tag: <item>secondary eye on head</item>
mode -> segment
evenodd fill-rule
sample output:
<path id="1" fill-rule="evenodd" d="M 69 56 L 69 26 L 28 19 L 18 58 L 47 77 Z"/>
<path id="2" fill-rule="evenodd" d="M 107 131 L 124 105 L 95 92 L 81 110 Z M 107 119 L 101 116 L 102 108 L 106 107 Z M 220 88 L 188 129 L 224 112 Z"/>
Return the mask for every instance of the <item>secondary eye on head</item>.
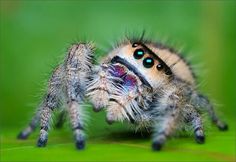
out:
<path id="1" fill-rule="evenodd" d="M 157 70 L 162 70 L 163 69 L 163 65 L 161 64 L 159 64 L 156 66 Z"/>

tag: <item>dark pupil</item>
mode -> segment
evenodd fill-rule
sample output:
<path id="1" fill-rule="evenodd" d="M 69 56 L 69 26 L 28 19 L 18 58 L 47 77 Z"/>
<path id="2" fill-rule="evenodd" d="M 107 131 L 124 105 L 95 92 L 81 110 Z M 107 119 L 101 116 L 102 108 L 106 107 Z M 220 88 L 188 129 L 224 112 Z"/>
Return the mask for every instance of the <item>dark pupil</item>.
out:
<path id="1" fill-rule="evenodd" d="M 138 49 L 134 51 L 134 58 L 137 59 L 141 59 L 144 55 L 144 51 L 142 49 Z"/>
<path id="2" fill-rule="evenodd" d="M 153 58 L 148 57 L 144 59 L 143 62 L 144 67 L 149 68 L 150 68 L 154 65 L 154 61 Z"/>
<path id="3" fill-rule="evenodd" d="M 162 70 L 163 69 L 163 65 L 162 64 L 158 64 L 157 67 L 158 70 Z"/>

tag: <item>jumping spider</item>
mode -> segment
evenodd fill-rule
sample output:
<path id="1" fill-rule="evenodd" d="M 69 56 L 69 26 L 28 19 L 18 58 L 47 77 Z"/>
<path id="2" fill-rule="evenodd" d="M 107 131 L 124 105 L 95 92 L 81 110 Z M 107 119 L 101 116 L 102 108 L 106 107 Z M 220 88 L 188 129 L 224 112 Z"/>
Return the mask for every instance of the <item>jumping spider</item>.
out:
<path id="1" fill-rule="evenodd" d="M 48 85 L 48 90 L 34 117 L 29 124 L 18 136 L 19 139 L 26 139 L 35 129 L 40 121 L 41 128 L 37 146 L 42 147 L 46 146 L 48 135 L 48 130 L 52 112 L 59 107 L 63 101 L 66 105 L 59 119 L 59 125 L 62 123 L 65 113 L 69 113 L 69 118 L 74 132 L 76 148 L 82 150 L 85 146 L 85 138 L 83 118 L 83 104 L 85 97 L 89 99 L 93 105 L 94 111 L 99 111 L 104 108 L 107 113 L 106 117 L 106 121 L 110 124 L 116 121 L 126 121 L 131 123 L 137 128 L 152 128 L 153 135 L 152 142 L 152 148 L 155 150 L 160 150 L 166 141 L 168 137 L 175 133 L 177 129 L 181 129 L 187 126 L 194 132 L 195 138 L 197 143 L 204 143 L 204 138 L 205 140 L 201 112 L 208 112 L 212 122 L 221 130 L 227 130 L 227 125 L 220 120 L 215 113 L 213 107 L 207 98 L 198 92 L 194 75 L 189 65 L 176 51 L 161 44 L 150 41 L 128 39 L 109 52 L 107 57 L 102 61 L 101 65 L 93 65 L 93 59 L 94 46 L 90 43 L 77 43 L 72 45 L 67 54 L 63 64 L 60 64 L 54 71 Z"/>

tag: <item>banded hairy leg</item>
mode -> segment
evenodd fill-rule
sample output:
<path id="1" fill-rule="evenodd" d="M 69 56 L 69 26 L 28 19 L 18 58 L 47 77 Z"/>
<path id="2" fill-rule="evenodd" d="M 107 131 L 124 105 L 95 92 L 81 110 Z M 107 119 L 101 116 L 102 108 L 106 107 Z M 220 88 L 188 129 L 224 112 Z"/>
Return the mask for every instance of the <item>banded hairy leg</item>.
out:
<path id="1" fill-rule="evenodd" d="M 56 108 L 60 106 L 60 103 L 64 102 L 63 98 L 65 98 L 67 107 L 63 110 L 59 116 L 59 120 L 57 126 L 61 125 L 65 119 L 65 114 L 69 114 L 70 119 L 75 138 L 77 148 L 80 149 L 84 148 L 85 144 L 85 139 L 84 126 L 83 119 L 85 118 L 82 111 L 83 107 L 82 107 L 86 84 L 91 73 L 92 68 L 93 48 L 91 44 L 82 43 L 78 43 L 71 46 L 69 50 L 65 60 L 63 64 L 59 65 L 53 72 L 51 77 L 48 83 L 48 87 L 47 92 L 44 98 L 32 120 L 27 128 L 22 131 L 17 137 L 21 139 L 26 139 L 29 135 L 36 127 L 40 120 L 40 133 L 39 138 L 37 144 L 38 147 L 45 147 L 48 139 L 48 130 L 50 126 L 50 122 L 52 113 Z"/>

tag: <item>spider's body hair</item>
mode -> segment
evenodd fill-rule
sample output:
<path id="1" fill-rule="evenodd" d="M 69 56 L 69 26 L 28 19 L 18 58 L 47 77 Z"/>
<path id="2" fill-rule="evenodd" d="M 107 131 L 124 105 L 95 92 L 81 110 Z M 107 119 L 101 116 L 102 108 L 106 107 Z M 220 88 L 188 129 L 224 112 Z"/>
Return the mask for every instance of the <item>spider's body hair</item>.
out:
<path id="1" fill-rule="evenodd" d="M 144 128 L 148 129 L 153 128 L 153 149 L 158 150 L 162 147 L 168 137 L 174 134 L 177 130 L 182 128 L 187 125 L 191 127 L 198 143 L 204 143 L 204 137 L 203 126 L 200 111 L 207 111 L 213 123 L 217 125 L 219 129 L 226 130 L 227 126 L 216 115 L 213 108 L 208 99 L 197 91 L 195 77 L 188 63 L 174 50 L 163 45 L 155 43 L 151 41 L 144 41 L 143 36 L 138 40 L 126 40 L 120 44 L 110 52 L 106 58 L 102 60 L 101 65 L 93 66 L 93 52 L 94 48 L 91 44 L 81 43 L 72 45 L 64 62 L 53 73 L 48 86 L 48 91 L 42 104 L 29 125 L 18 137 L 24 140 L 34 130 L 40 117 L 41 128 L 38 143 L 39 147 L 45 146 L 48 138 L 48 130 L 52 112 L 60 103 L 63 97 L 67 106 L 64 110 L 68 112 L 75 137 L 76 146 L 79 150 L 85 147 L 84 119 L 83 104 L 85 97 L 88 97 L 93 105 L 96 112 L 104 108 L 107 113 L 107 122 L 112 123 L 116 121 L 124 121 L 133 123 L 137 130 Z"/>
<path id="2" fill-rule="evenodd" d="M 92 102 L 95 111 L 99 111 L 102 107 L 104 107 L 108 105 L 109 96 L 109 92 L 113 92 L 114 86 L 112 81 L 113 79 L 112 75 L 111 77 L 110 75 L 106 69 L 109 68 L 105 65 L 103 65 L 95 68 L 94 69 L 93 74 L 87 84 L 87 95 Z"/>
<path id="3" fill-rule="evenodd" d="M 135 119 L 135 114 L 142 114 L 142 110 L 139 106 L 137 101 L 134 99 L 138 97 L 138 90 L 137 86 L 133 87 L 132 88 L 127 90 L 128 89 L 124 88 L 122 86 L 118 88 L 117 88 L 115 92 L 109 96 L 109 104 L 107 108 L 107 119 L 109 122 L 116 121 L 122 121 L 125 119 L 129 121 L 134 121 Z"/>

